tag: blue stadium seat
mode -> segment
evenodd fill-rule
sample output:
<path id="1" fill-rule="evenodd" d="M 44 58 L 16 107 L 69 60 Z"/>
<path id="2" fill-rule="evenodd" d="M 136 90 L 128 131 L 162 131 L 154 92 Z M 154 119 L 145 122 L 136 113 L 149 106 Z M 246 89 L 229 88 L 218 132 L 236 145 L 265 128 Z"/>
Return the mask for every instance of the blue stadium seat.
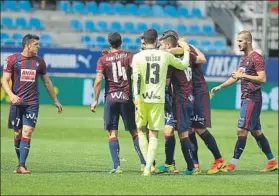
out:
<path id="1" fill-rule="evenodd" d="M 115 14 L 121 15 L 125 15 L 126 14 L 125 9 L 123 4 L 119 3 L 117 3 L 113 4 L 113 5 L 115 12 Z"/>
<path id="2" fill-rule="evenodd" d="M 72 8 L 70 2 L 68 1 L 59 1 L 58 8 L 58 10 L 66 13 L 71 13 L 72 12 Z"/>
<path id="3" fill-rule="evenodd" d="M 183 7 L 179 7 L 177 11 L 178 12 L 178 16 L 180 17 L 189 18 L 189 13 L 188 9 Z"/>
<path id="4" fill-rule="evenodd" d="M 3 1 L 0 2 L 1 4 L 0 3 L 1 9 L 1 11 L 5 11 L 6 10 L 4 5 Z"/>
<path id="5" fill-rule="evenodd" d="M 131 50 L 138 50 L 139 49 L 139 45 L 128 45 L 128 49 Z"/>
<path id="6" fill-rule="evenodd" d="M 94 22 L 93 24 L 93 21 L 89 20 L 86 20 L 85 23 L 85 31 L 88 32 L 96 32 L 97 31 L 97 27 L 96 29 Z"/>
<path id="7" fill-rule="evenodd" d="M 1 32 L 1 45 L 5 45 L 5 44 L 9 39 L 10 37 L 8 33 Z"/>
<path id="8" fill-rule="evenodd" d="M 74 19 L 72 20 L 71 20 L 69 24 L 70 28 L 72 28 L 72 30 L 79 32 L 83 31 L 83 28 L 81 22 L 78 20 Z"/>
<path id="9" fill-rule="evenodd" d="M 197 48 L 199 48 L 199 42 L 197 40 L 189 39 L 188 41 L 188 45 L 189 44 Z"/>
<path id="10" fill-rule="evenodd" d="M 109 46 L 105 38 L 106 37 L 100 36 L 98 36 L 96 37 L 97 47 L 104 48 L 109 48 Z"/>
<path id="11" fill-rule="evenodd" d="M 94 47 L 93 42 L 90 36 L 86 35 L 85 35 L 83 36 L 82 36 L 80 40 L 82 44 L 88 48 Z"/>
<path id="12" fill-rule="evenodd" d="M 164 9 L 167 16 L 176 17 L 177 17 L 177 11 L 175 7 L 171 5 L 167 5 L 167 7 L 166 5 Z"/>
<path id="13" fill-rule="evenodd" d="M 98 26 L 98 30 L 102 32 L 108 32 L 109 31 L 107 22 L 105 21 L 98 21 L 97 26 Z"/>
<path id="14" fill-rule="evenodd" d="M 161 27 L 160 24 L 156 23 L 152 23 L 151 26 L 151 28 L 155 29 L 158 33 L 162 33 L 163 32 Z"/>
<path id="15" fill-rule="evenodd" d="M 45 34 L 45 33 L 41 35 L 40 40 L 40 45 L 44 47 L 50 47 L 54 45 L 52 38 L 49 34 Z"/>
<path id="16" fill-rule="evenodd" d="M 13 41 L 14 39 L 15 45 L 20 46 L 22 43 L 23 35 L 20 33 L 14 33 L 12 37 Z"/>
<path id="17" fill-rule="evenodd" d="M 141 43 L 141 38 L 137 37 L 135 40 L 135 44 L 139 46 Z"/>
<path id="18" fill-rule="evenodd" d="M 136 32 L 135 27 L 133 22 L 125 22 L 124 25 L 124 29 L 123 27 L 124 32 L 129 33 L 135 33 Z"/>
<path id="19" fill-rule="evenodd" d="M 146 23 L 141 22 L 140 21 L 137 25 L 136 31 L 139 33 L 143 32 L 148 29 L 148 27 Z"/>
<path id="20" fill-rule="evenodd" d="M 122 40 L 124 45 L 131 45 L 132 43 L 132 42 L 131 38 L 125 37 L 124 36 L 123 40 Z"/>
<path id="21" fill-rule="evenodd" d="M 29 25 L 27 23 L 26 18 L 22 17 L 17 17 L 15 22 L 17 27 L 19 28 L 26 29 L 30 29 Z"/>
<path id="22" fill-rule="evenodd" d="M 165 31 L 175 29 L 173 25 L 174 24 L 168 23 L 163 24 L 163 28 L 162 26 L 163 31 Z"/>
<path id="23" fill-rule="evenodd" d="M 121 23 L 117 21 L 113 21 L 112 23 L 111 21 L 111 25 L 110 30 L 112 31 L 123 32 L 122 28 Z"/>
<path id="24" fill-rule="evenodd" d="M 88 13 L 87 12 L 87 10 L 86 10 L 83 2 L 75 1 L 74 1 L 72 5 L 72 9 L 73 13 L 84 14 Z"/>
<path id="25" fill-rule="evenodd" d="M 110 15 L 114 14 L 114 10 L 110 3 L 103 2 L 99 4 L 99 13 L 101 14 L 105 14 Z"/>
<path id="26" fill-rule="evenodd" d="M 86 5 L 87 12 L 90 14 L 99 14 L 98 6 L 97 6 L 96 2 L 92 1 L 94 2 L 87 2 Z"/>
<path id="27" fill-rule="evenodd" d="M 34 10 L 31 5 L 30 2 L 31 1 L 22 0 L 21 2 L 20 0 L 18 6 L 21 11 L 31 12 L 34 11 Z"/>
<path id="28" fill-rule="evenodd" d="M 193 25 L 190 25 L 189 29 L 189 33 L 194 34 L 201 35 L 202 33 L 200 29 L 200 26 L 196 24 L 191 24 Z"/>
<path id="29" fill-rule="evenodd" d="M 208 24 L 205 24 L 203 27 L 203 32 L 207 35 L 217 35 L 217 34 L 212 26 Z"/>
<path id="30" fill-rule="evenodd" d="M 130 3 L 128 4 L 126 4 L 125 9 L 126 7 L 126 12 L 129 16 L 130 15 L 138 16 L 139 14 L 138 10 L 137 5 Z"/>
<path id="31" fill-rule="evenodd" d="M 4 1 L 4 6 L 6 10 L 15 11 L 19 11 L 19 9 L 17 5 L 17 2 L 14 0 L 8 0 Z"/>
<path id="32" fill-rule="evenodd" d="M 204 51 L 212 51 L 214 49 L 212 45 L 211 41 L 207 40 L 202 40 L 201 42 L 201 46 Z"/>
<path id="33" fill-rule="evenodd" d="M 165 12 L 162 6 L 158 5 L 154 5 L 153 4 L 152 9 L 153 16 L 166 16 Z"/>
<path id="34" fill-rule="evenodd" d="M 176 28 L 177 29 L 177 33 L 180 34 L 184 35 L 188 33 L 186 25 L 182 24 L 178 24 Z"/>
<path id="35" fill-rule="evenodd" d="M 226 43 L 222 40 L 216 40 L 214 43 L 214 47 L 217 52 L 226 52 L 227 50 Z"/>
<path id="36" fill-rule="evenodd" d="M 156 0 L 156 4 L 159 5 L 166 5 L 167 3 L 167 1 L 165 0 Z"/>
<path id="37" fill-rule="evenodd" d="M 34 17 L 30 18 L 29 25 L 30 28 L 33 29 L 41 30 L 45 29 L 44 25 L 42 24 L 40 19 L 38 18 L 32 18 Z"/>
<path id="38" fill-rule="evenodd" d="M 201 10 L 198 8 L 192 8 L 191 15 L 191 17 L 196 18 L 203 18 L 204 16 L 202 14 Z"/>
<path id="39" fill-rule="evenodd" d="M 12 18 L 8 17 L 4 17 L 6 16 L 2 17 L 1 18 L 1 24 L 4 28 L 15 29 L 16 27 L 13 23 L 13 22 Z"/>
<path id="40" fill-rule="evenodd" d="M 144 4 L 140 4 L 142 5 L 139 5 L 138 10 L 140 16 L 152 16 L 152 11 L 149 5 Z"/>

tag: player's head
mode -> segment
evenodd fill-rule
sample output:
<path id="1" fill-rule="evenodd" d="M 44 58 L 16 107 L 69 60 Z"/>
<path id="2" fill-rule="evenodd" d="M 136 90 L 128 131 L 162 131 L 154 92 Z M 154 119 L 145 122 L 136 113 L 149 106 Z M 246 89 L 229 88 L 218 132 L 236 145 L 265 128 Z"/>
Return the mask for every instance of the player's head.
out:
<path id="1" fill-rule="evenodd" d="M 252 36 L 250 32 L 246 30 L 242 30 L 244 31 L 239 32 L 237 36 L 237 44 L 241 52 L 242 51 L 246 51 L 248 47 L 251 48 L 252 46 Z"/>
<path id="2" fill-rule="evenodd" d="M 164 39 L 164 37 L 173 36 L 176 38 L 177 41 L 179 38 L 179 36 L 177 32 L 173 30 L 168 30 L 166 31 L 165 31 L 160 39 Z"/>
<path id="3" fill-rule="evenodd" d="M 155 48 L 157 46 L 158 34 L 156 30 L 151 28 L 152 29 L 147 29 L 143 34 L 143 38 L 145 45 L 145 46 L 149 44 L 150 45 L 154 45 Z"/>
<path id="4" fill-rule="evenodd" d="M 173 48 L 177 46 L 177 40 L 176 36 L 170 35 L 164 35 L 159 39 L 160 41 L 160 49 L 164 50 L 167 49 Z"/>
<path id="5" fill-rule="evenodd" d="M 38 53 L 39 47 L 39 40 L 40 40 L 39 36 L 35 35 L 27 34 L 23 37 L 22 44 L 23 50 L 25 50 L 31 55 L 36 55 Z"/>
<path id="6" fill-rule="evenodd" d="M 121 33 L 115 32 L 113 32 L 109 34 L 108 37 L 108 41 L 110 45 L 111 48 L 116 49 L 120 48 L 122 43 L 122 38 L 120 34 Z"/>
<path id="7" fill-rule="evenodd" d="M 143 33 L 138 37 L 140 37 L 140 41 L 141 47 L 140 45 L 142 51 L 143 50 L 145 49 L 145 41 L 144 43 Z"/>

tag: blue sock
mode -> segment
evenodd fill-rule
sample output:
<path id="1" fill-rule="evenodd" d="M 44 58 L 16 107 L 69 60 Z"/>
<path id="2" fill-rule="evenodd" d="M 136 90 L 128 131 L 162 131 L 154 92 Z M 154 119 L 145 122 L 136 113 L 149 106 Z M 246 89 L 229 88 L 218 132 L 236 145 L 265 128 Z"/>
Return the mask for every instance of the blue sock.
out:
<path id="1" fill-rule="evenodd" d="M 137 153 L 140 160 L 141 164 L 144 164 L 145 166 L 146 163 L 141 151 L 139 145 L 138 136 L 136 135 L 137 136 L 133 136 L 133 139 L 134 147 Z"/>
<path id="2" fill-rule="evenodd" d="M 187 169 L 190 171 L 192 171 L 194 167 L 193 159 L 191 150 L 192 148 L 191 143 L 188 137 L 184 138 L 183 137 L 180 141 L 183 155 L 184 155 L 184 158 L 187 164 Z"/>
<path id="3" fill-rule="evenodd" d="M 165 149 L 166 159 L 165 163 L 169 165 L 173 164 L 173 160 L 175 147 L 175 137 L 173 136 L 165 136 Z"/>
<path id="4" fill-rule="evenodd" d="M 267 139 L 264 134 L 262 134 L 258 136 L 255 136 L 255 138 L 259 147 L 260 147 L 265 154 L 268 160 L 270 160 L 274 159 L 273 153 L 271 151 L 269 143 Z"/>
<path id="5" fill-rule="evenodd" d="M 208 148 L 212 153 L 215 159 L 218 159 L 222 157 L 219 150 L 218 146 L 215 139 L 211 133 L 207 130 L 201 134 L 201 137 L 204 142 Z"/>
<path id="6" fill-rule="evenodd" d="M 238 136 L 238 138 L 237 142 L 235 146 L 234 154 L 233 158 L 235 159 L 239 159 L 241 155 L 245 148 L 246 144 L 247 137 L 245 136 Z"/>
<path id="7" fill-rule="evenodd" d="M 14 143 L 15 151 L 17 155 L 18 159 L 19 162 L 20 158 L 20 147 L 21 137 L 19 136 L 15 136 L 14 139 Z"/>
<path id="8" fill-rule="evenodd" d="M 195 132 L 190 134 L 189 133 L 189 138 L 191 142 L 192 146 L 192 152 L 194 164 L 199 164 L 198 155 L 198 145 Z"/>
<path id="9" fill-rule="evenodd" d="M 21 166 L 25 166 L 26 160 L 28 156 L 30 147 L 30 142 L 31 140 L 27 138 L 23 138 L 22 136 L 19 148 L 20 155 L 19 164 Z"/>
<path id="10" fill-rule="evenodd" d="M 110 140 L 109 138 L 109 143 L 110 153 L 113 161 L 114 167 L 115 170 L 119 165 L 120 167 L 119 154 L 120 149 L 119 147 L 119 143 L 117 138 L 112 138 Z"/>

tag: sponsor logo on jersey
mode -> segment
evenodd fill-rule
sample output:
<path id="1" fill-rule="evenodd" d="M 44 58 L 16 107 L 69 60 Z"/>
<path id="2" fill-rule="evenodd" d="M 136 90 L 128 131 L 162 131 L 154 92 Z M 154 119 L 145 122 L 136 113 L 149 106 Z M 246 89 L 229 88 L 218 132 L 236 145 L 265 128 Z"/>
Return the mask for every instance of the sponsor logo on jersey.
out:
<path id="1" fill-rule="evenodd" d="M 154 95 L 154 93 L 152 90 L 151 92 L 147 92 L 142 94 L 143 98 L 146 99 L 156 99 L 160 100 L 162 98 L 159 96 Z"/>
<path id="2" fill-rule="evenodd" d="M 26 69 L 21 69 L 21 72 L 20 81 L 34 82 L 36 77 L 36 70 Z"/>

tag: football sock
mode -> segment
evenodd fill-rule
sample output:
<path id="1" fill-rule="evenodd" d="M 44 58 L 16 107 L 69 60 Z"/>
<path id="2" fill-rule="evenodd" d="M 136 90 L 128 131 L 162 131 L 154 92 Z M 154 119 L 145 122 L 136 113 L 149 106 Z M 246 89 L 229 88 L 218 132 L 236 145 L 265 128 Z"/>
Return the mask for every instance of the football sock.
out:
<path id="1" fill-rule="evenodd" d="M 192 148 L 191 143 L 188 137 L 184 138 L 183 138 L 180 140 L 182 152 L 184 156 L 184 158 L 187 164 L 187 169 L 190 171 L 192 171 L 194 167 L 193 159 L 191 149 Z"/>
<path id="2" fill-rule="evenodd" d="M 114 137 L 115 138 L 111 138 L 109 139 L 109 143 L 110 153 L 113 161 L 114 167 L 115 170 L 119 165 L 120 167 L 119 154 L 120 149 L 118 139 Z"/>
<path id="3" fill-rule="evenodd" d="M 145 171 L 150 171 L 151 167 L 152 163 L 153 164 L 155 157 L 158 145 L 158 139 L 154 137 L 150 137 L 149 140 L 149 142 L 147 154 L 146 164 Z"/>
<path id="4" fill-rule="evenodd" d="M 271 151 L 269 143 L 267 139 L 264 134 L 262 134 L 258 136 L 255 136 L 255 138 L 259 147 L 260 147 L 265 154 L 268 160 L 273 160 L 275 159 L 272 152 Z"/>
<path id="5" fill-rule="evenodd" d="M 174 154 L 176 141 L 174 136 L 165 136 L 165 153 L 166 159 L 165 163 L 169 165 L 173 164 Z"/>
<path id="6" fill-rule="evenodd" d="M 195 132 L 190 134 L 189 133 L 189 138 L 192 145 L 192 152 L 194 164 L 199 164 L 198 155 L 198 145 Z"/>
<path id="7" fill-rule="evenodd" d="M 221 155 L 215 139 L 211 133 L 207 130 L 201 134 L 201 137 L 204 142 L 208 148 L 212 153 L 215 159 L 218 159 L 222 157 Z"/>
<path id="8" fill-rule="evenodd" d="M 140 149 L 139 144 L 138 135 L 134 136 L 133 135 L 133 139 L 134 147 L 137 153 L 140 160 L 141 164 L 144 164 L 145 166 L 146 163 L 142 153 Z"/>
<path id="9" fill-rule="evenodd" d="M 148 143 L 147 137 L 145 133 L 140 132 L 139 134 L 138 132 L 138 137 L 139 145 L 140 149 L 145 161 L 147 160 Z"/>
<path id="10" fill-rule="evenodd" d="M 16 155 L 17 153 L 18 160 L 19 162 L 20 156 L 20 147 L 21 137 L 19 136 L 15 136 L 14 139 L 14 144 Z"/>
<path id="11" fill-rule="evenodd" d="M 30 143 L 31 139 L 22 137 L 20 142 L 19 149 L 20 156 L 19 161 L 19 165 L 21 166 L 25 166 L 26 160 L 27 159 L 30 147 Z"/>
<path id="12" fill-rule="evenodd" d="M 241 155 L 245 148 L 246 144 L 247 136 L 238 136 L 238 139 L 235 145 L 234 153 L 233 158 L 235 159 L 239 159 Z"/>

